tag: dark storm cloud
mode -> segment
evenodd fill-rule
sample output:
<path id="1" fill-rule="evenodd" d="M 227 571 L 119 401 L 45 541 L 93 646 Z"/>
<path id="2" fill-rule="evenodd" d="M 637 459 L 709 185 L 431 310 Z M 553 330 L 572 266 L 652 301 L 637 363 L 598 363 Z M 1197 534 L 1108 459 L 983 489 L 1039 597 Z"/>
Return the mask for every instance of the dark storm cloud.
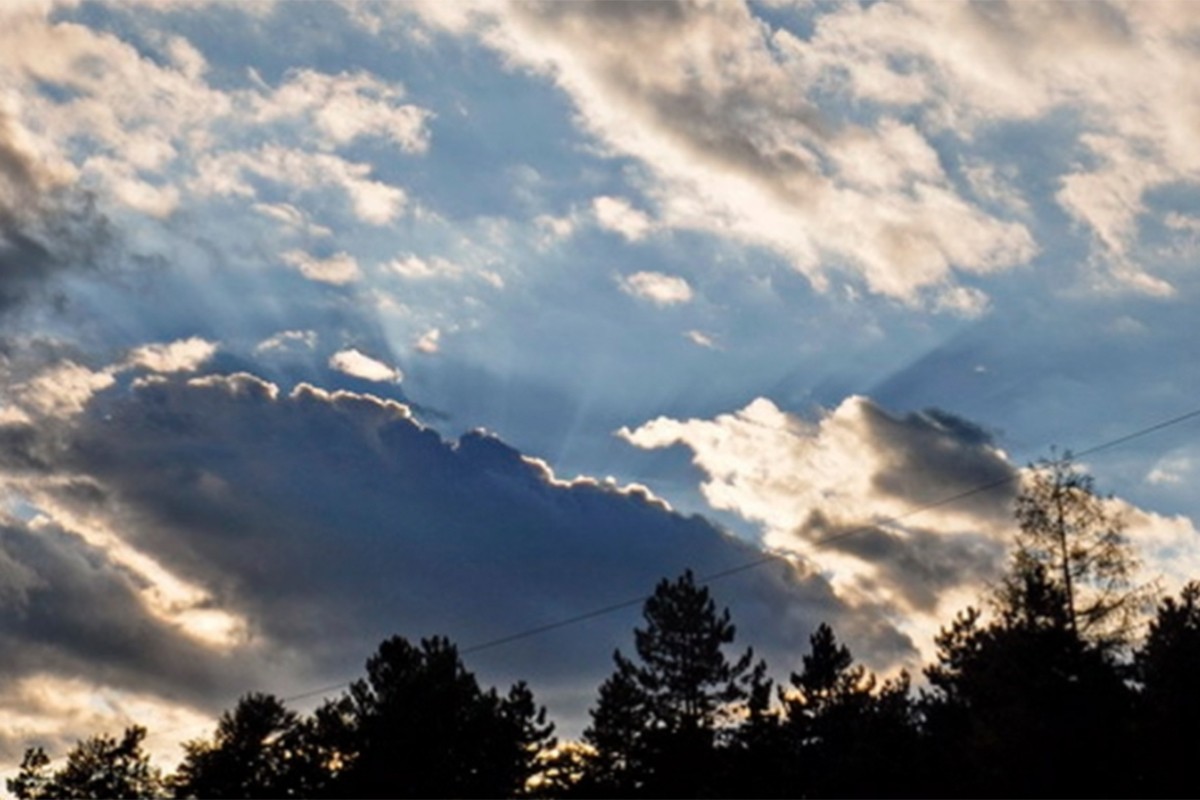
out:
<path id="1" fill-rule="evenodd" d="M 295 689 L 297 681 L 354 675 L 380 638 L 396 633 L 412 637 L 445 632 L 465 647 L 648 593 L 659 579 L 692 567 L 699 576 L 760 559 L 763 552 L 722 532 L 700 517 L 683 517 L 637 490 L 623 492 L 601 482 L 558 482 L 541 466 L 490 435 L 471 432 L 451 445 L 411 419 L 405 406 L 366 395 L 301 386 L 286 394 L 254 376 L 157 377 L 102 392 L 80 418 L 63 427 L 63 442 L 48 445 L 57 469 L 80 480 L 42 489 L 75 513 L 99 515 L 128 541 L 178 575 L 211 591 L 216 606 L 246 616 L 259 643 L 309 659 L 309 678 L 283 677 Z M 913 644 L 903 634 L 837 599 L 826 580 L 779 561 L 714 584 L 717 599 L 730 606 L 744 643 L 753 643 L 780 671 L 794 667 L 812 628 L 824 619 L 843 631 L 865 661 L 881 667 L 914 656 Z M 580 715 L 610 664 L 612 647 L 630 648 L 637 605 L 627 611 L 473 656 L 471 662 L 497 679 L 527 678 L 559 702 L 558 713 Z M 145 667 L 189 682 L 191 673 L 161 667 L 177 656 L 202 667 L 217 657 L 167 643 L 166 652 L 150 651 Z M 117 592 L 112 616 L 145 619 Z M 109 608 L 98 594 L 93 608 Z"/>
<path id="2" fill-rule="evenodd" d="M 970 512 L 995 523 L 1011 519 L 1011 503 L 1017 488 L 1015 469 L 995 447 L 990 433 L 966 419 L 938 409 L 893 416 L 873 402 L 863 402 L 862 409 L 867 435 L 886 464 L 872 479 L 876 488 L 893 496 L 904 498 L 914 506 L 940 502 L 947 498 L 986 487 L 990 488 L 955 501 L 953 509 Z"/>

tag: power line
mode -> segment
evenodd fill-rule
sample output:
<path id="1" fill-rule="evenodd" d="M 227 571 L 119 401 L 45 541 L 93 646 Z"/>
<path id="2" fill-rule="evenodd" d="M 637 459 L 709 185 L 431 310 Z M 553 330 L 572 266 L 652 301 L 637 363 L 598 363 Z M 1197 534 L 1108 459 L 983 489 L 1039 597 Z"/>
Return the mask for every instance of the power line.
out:
<path id="1" fill-rule="evenodd" d="M 892 525 L 918 515 L 1016 482 L 1021 475 L 1015 470 L 1012 474 L 939 499 L 890 517 L 825 536 L 812 542 L 813 548 L 820 548 L 834 541 L 870 531 L 884 525 Z M 484 651 L 584 622 L 642 604 L 653 595 L 644 594 L 552 622 L 532 627 L 460 649 L 460 653 L 466 655 Z M 1076 458 L 1094 454 L 1132 441 L 1200 416 L 1200 407 L 1185 413 L 1144 427 L 1075 452 Z M 698 577 L 699 582 L 710 583 L 781 560 L 778 555 L 769 554 L 750 561 Z M 338 684 L 286 698 L 285 701 L 303 699 L 349 686 L 350 680 Z"/>
<path id="2" fill-rule="evenodd" d="M 644 594 L 552 622 L 524 629 L 516 632 L 459 649 L 460 654 L 466 655 L 481 652 L 571 626 L 645 603 L 653 595 Z M 1012 474 L 939 499 L 919 506 L 906 512 L 842 531 L 814 540 L 811 545 L 817 549 L 840 539 L 874 530 L 881 526 L 892 525 L 918 515 L 1016 482 L 1021 476 L 1015 469 Z M 1200 418 L 1200 407 L 1185 413 L 1146 426 L 1075 452 L 1074 457 L 1083 457 L 1116 447 L 1196 418 Z M 711 583 L 781 560 L 777 554 L 768 554 L 747 562 L 700 576 L 696 579 L 702 583 Z M 323 695 L 350 687 L 352 679 L 280 698 L 282 703 L 290 703 Z"/>

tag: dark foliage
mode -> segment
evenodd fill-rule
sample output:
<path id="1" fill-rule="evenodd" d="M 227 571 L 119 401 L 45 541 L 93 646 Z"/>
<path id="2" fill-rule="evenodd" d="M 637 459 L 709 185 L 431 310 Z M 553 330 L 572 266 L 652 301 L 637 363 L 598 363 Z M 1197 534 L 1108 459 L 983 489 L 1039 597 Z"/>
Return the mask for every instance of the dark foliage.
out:
<path id="1" fill-rule="evenodd" d="M 732 732 L 734 719 L 750 694 L 752 652 L 748 650 L 732 662 L 722 649 L 733 641 L 736 631 L 727 609 L 719 615 L 706 587 L 697 586 L 690 570 L 675 581 L 662 580 L 644 606 L 645 627 L 635 630 L 636 662 L 616 651 L 614 672 L 601 687 L 592 722 L 583 739 L 596 750 L 584 784 L 589 791 L 622 796 L 690 797 L 712 795 L 722 781 L 721 739 Z"/>
<path id="2" fill-rule="evenodd" d="M 909 793 L 912 780 L 911 767 L 916 745 L 908 676 L 903 674 L 896 680 L 881 683 L 861 665 L 855 665 L 849 650 L 838 643 L 832 629 L 822 623 L 810 638 L 811 652 L 803 658 L 803 671 L 791 676 L 791 692 L 782 693 L 785 715 L 782 727 L 789 767 L 784 772 L 788 793 L 807 796 L 895 796 Z"/>
<path id="3" fill-rule="evenodd" d="M 66 764 L 58 771 L 49 772 L 49 759 L 41 748 L 32 748 L 26 752 L 18 776 L 7 781 L 7 790 L 22 800 L 40 800 L 44 798 L 150 798 L 162 795 L 162 782 L 159 772 L 151 766 L 141 746 L 147 730 L 137 725 L 126 729 L 120 740 L 107 735 L 95 736 L 81 741 L 68 753 Z"/>
<path id="4" fill-rule="evenodd" d="M 314 796 L 323 792 L 328 771 L 314 742 L 316 729 L 312 722 L 303 721 L 274 696 L 254 693 L 242 698 L 233 711 L 222 714 L 214 739 L 189 742 L 185 746 L 186 756 L 172 780 L 176 796 L 182 798 L 278 798 Z"/>
<path id="5" fill-rule="evenodd" d="M 1133 792 L 1129 732 L 1134 696 L 1108 648 L 1082 640 L 1071 625 L 1066 594 L 1041 564 L 1017 559 L 1017 573 L 1006 581 L 995 620 L 984 625 L 979 612 L 969 608 L 938 636 L 938 661 L 925 671 L 933 690 L 924 698 L 927 794 L 982 797 L 1077 796 L 1114 796 Z"/>
<path id="6" fill-rule="evenodd" d="M 465 669 L 454 646 L 445 638 L 426 639 L 418 646 L 398 636 L 385 641 L 367 663 L 367 679 L 354 682 L 343 701 L 327 709 L 326 736 L 331 737 L 338 770 L 330 789 L 337 796 L 374 797 L 495 797 L 519 795 L 537 768 L 536 756 L 549 742 L 553 726 L 545 721 L 545 710 L 537 707 L 527 686 L 519 682 L 503 697 L 493 689 L 482 691 L 473 675 Z"/>
<path id="7" fill-rule="evenodd" d="M 1200 665 L 1200 583 L 1191 582 L 1182 590 L 1179 599 L 1167 598 L 1160 605 L 1142 647 L 1136 654 L 1136 674 L 1142 688 L 1135 733 L 1140 753 L 1140 793 L 1144 796 L 1195 796 L 1197 789 L 1195 765 L 1200 762 Z"/>

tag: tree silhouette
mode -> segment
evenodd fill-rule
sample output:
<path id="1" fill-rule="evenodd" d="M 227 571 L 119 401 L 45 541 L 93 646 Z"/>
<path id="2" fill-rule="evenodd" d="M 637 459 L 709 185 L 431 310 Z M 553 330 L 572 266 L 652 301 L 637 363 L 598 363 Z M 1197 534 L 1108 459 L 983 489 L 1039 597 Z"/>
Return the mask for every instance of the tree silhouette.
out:
<path id="1" fill-rule="evenodd" d="M 1196 683 L 1200 672 L 1200 583 L 1192 582 L 1183 588 L 1178 601 L 1168 597 L 1160 604 L 1143 645 L 1135 655 L 1136 674 L 1142 687 L 1138 705 L 1138 740 L 1143 744 L 1141 792 L 1148 796 L 1172 796 L 1195 794 L 1194 766 L 1200 754 L 1200 735 L 1196 727 L 1200 714 L 1200 686 Z"/>
<path id="2" fill-rule="evenodd" d="M 464 668 L 453 644 L 441 637 L 426 639 L 417 647 L 399 636 L 384 641 L 367 663 L 367 679 L 354 682 L 344 700 L 325 708 L 324 738 L 341 765 L 333 789 L 336 794 L 364 797 L 494 797 L 519 795 L 537 768 L 537 753 L 551 742 L 552 725 L 545 721 L 545 710 L 537 707 L 528 688 L 520 682 L 503 698 L 493 689 L 482 691 L 473 675 Z"/>
<path id="3" fill-rule="evenodd" d="M 1138 563 L 1124 534 L 1124 522 L 1094 490 L 1093 478 L 1074 466 L 1069 452 L 1059 459 L 1042 460 L 1032 467 L 1017 498 L 1015 513 L 1019 528 L 1016 558 L 1044 567 L 1046 580 L 1060 588 L 1068 626 L 1077 638 L 1110 648 L 1127 642 L 1139 613 L 1147 606 L 1148 594 L 1132 585 Z M 1018 564 L 1017 575 L 1024 567 Z"/>
<path id="4" fill-rule="evenodd" d="M 956 796 L 1110 796 L 1130 790 L 1132 749 L 1128 737 L 1132 697 L 1110 647 L 1081 640 L 1071 622 L 1066 591 L 1041 562 L 1018 556 L 995 599 L 995 618 L 985 624 L 979 610 L 968 609 L 937 637 L 938 661 L 925 670 L 931 687 L 922 704 L 929 747 L 927 794 Z"/>
<path id="5" fill-rule="evenodd" d="M 222 798 L 242 798 L 301 797 L 314 795 L 327 780 L 326 771 L 307 745 L 308 729 L 295 712 L 286 709 L 281 701 L 272 695 L 252 693 L 240 699 L 234 711 L 222 714 L 213 740 L 197 740 L 185 744 L 186 755 L 172 780 L 177 797 Z"/>
<path id="6" fill-rule="evenodd" d="M 775 688 L 774 683 L 767 675 L 767 664 L 760 660 L 755 665 L 749 676 L 744 720 L 734 729 L 726 758 L 727 768 L 721 795 L 727 796 L 778 797 L 793 794 L 785 776 L 791 759 L 781 727 L 781 713 L 772 703 Z"/>
<path id="7" fill-rule="evenodd" d="M 599 785 L 617 794 L 647 794 L 661 796 L 693 796 L 711 791 L 719 771 L 716 767 L 717 734 L 732 728 L 735 710 L 747 697 L 752 650 L 731 662 L 722 651 L 736 636 L 727 608 L 719 615 L 706 587 L 697 586 L 690 570 L 674 581 L 662 580 L 643 608 L 646 627 L 635 629 L 636 663 L 615 651 L 615 671 L 601 687 L 592 722 L 583 738 L 596 749 L 594 777 Z"/>
<path id="8" fill-rule="evenodd" d="M 79 742 L 68 754 L 65 766 L 52 774 L 48 774 L 49 760 L 42 748 L 32 748 L 26 751 L 18 776 L 6 782 L 8 790 L 22 800 L 40 800 L 44 798 L 152 798 L 162 795 L 163 785 L 159 771 L 151 765 L 141 746 L 147 730 L 139 725 L 125 729 L 120 741 L 107 734 L 94 736 Z"/>
<path id="9" fill-rule="evenodd" d="M 822 623 L 810 638 L 811 652 L 803 657 L 803 671 L 791 675 L 791 692 L 781 692 L 785 711 L 783 729 L 788 745 L 790 771 L 786 770 L 789 793 L 810 796 L 896 796 L 905 792 L 916 742 L 907 674 L 882 684 L 862 665 L 855 665 L 849 649 L 839 644 L 830 626 Z"/>

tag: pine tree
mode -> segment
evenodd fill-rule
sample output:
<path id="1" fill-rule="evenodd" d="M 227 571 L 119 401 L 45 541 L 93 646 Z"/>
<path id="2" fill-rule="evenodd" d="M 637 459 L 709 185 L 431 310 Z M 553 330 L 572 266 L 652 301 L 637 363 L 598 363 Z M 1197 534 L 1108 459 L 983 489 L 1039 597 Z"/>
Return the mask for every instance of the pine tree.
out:
<path id="1" fill-rule="evenodd" d="M 838 642 L 831 627 L 822 623 L 810 638 L 811 652 L 802 658 L 803 671 L 791 675 L 791 692 L 781 692 L 785 711 L 784 730 L 791 768 L 784 773 L 792 795 L 821 796 L 900 796 L 912 790 L 906 783 L 911 770 L 910 757 L 916 746 L 908 675 L 882 683 L 862 665 L 856 665 L 848 648 Z"/>
<path id="2" fill-rule="evenodd" d="M 552 727 L 524 684 L 518 684 L 505 696 L 480 688 L 473 674 L 463 666 L 456 647 L 443 637 L 433 637 L 415 645 L 400 637 L 391 637 L 367 663 L 367 679 L 354 682 L 343 701 L 324 710 L 322 727 L 328 748 L 342 764 L 332 789 L 337 794 L 365 797 L 487 797 L 519 795 L 537 768 L 537 754 L 551 744 Z"/>
<path id="3" fill-rule="evenodd" d="M 1138 790 L 1145 796 L 1189 796 L 1195 794 L 1194 766 L 1200 756 L 1200 735 L 1195 724 L 1200 717 L 1200 686 L 1196 683 L 1200 670 L 1200 583 L 1191 582 L 1182 589 L 1178 600 L 1168 597 L 1160 604 L 1145 641 L 1135 656 L 1136 675 L 1142 689 L 1138 698 L 1137 730 L 1141 751 L 1141 784 Z"/>
<path id="4" fill-rule="evenodd" d="M 716 766 L 719 738 L 731 731 L 736 711 L 747 698 L 753 652 L 749 650 L 731 662 L 722 649 L 734 641 L 735 629 L 727 609 L 719 613 L 706 587 L 697 586 L 690 570 L 675 581 L 662 580 L 643 608 L 646 627 L 635 629 L 636 662 L 616 652 L 614 673 L 601 687 L 596 708 L 592 712 L 593 722 L 583 737 L 595 750 L 593 777 L 599 786 L 622 795 L 692 796 L 710 791 L 719 777 Z"/>

